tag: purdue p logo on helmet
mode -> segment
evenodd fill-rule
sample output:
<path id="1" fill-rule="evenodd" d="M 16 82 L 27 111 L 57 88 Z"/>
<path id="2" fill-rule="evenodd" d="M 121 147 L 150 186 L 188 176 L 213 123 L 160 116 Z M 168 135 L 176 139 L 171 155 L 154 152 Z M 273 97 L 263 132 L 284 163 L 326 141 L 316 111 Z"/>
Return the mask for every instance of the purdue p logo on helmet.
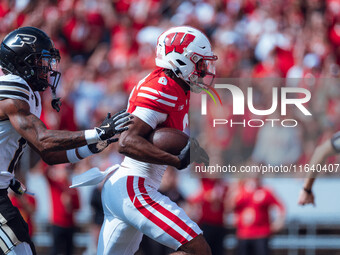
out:
<path id="1" fill-rule="evenodd" d="M 31 44 L 35 43 L 37 39 L 36 36 L 27 34 L 17 34 L 14 39 L 16 39 L 8 46 L 15 47 L 21 47 L 25 44 Z"/>
<path id="2" fill-rule="evenodd" d="M 10 46 L 15 47 L 20 47 L 24 46 L 25 43 L 30 44 L 34 44 L 37 39 L 38 38 L 33 35 L 21 34 L 17 34 L 14 39 L 16 40 L 11 44 L 10 45 Z"/>

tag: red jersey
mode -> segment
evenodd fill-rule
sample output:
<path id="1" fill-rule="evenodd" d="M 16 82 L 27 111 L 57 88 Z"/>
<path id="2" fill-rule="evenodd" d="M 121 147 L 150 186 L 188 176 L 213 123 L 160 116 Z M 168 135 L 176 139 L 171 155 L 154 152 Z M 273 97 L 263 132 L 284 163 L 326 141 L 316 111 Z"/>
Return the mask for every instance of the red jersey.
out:
<path id="1" fill-rule="evenodd" d="M 168 127 L 177 129 L 183 131 L 188 125 L 188 116 L 190 92 L 185 93 L 182 87 L 164 73 L 163 69 L 158 68 L 138 83 L 133 89 L 130 95 L 127 111 L 138 117 L 148 124 L 153 128 L 160 127 Z M 130 175 L 143 177 L 148 179 L 156 189 L 160 186 L 162 177 L 167 166 L 147 163 L 136 160 L 126 156 L 123 161 L 120 168 L 115 174 L 116 175 L 125 176 Z"/>
<path id="2" fill-rule="evenodd" d="M 190 199 L 191 204 L 192 203 L 201 205 L 201 213 L 200 218 L 198 221 L 199 225 L 205 224 L 209 225 L 222 226 L 224 225 L 224 213 L 225 215 L 224 201 L 228 188 L 227 184 L 220 179 L 201 178 L 202 187 L 198 195 Z"/>
<path id="3" fill-rule="evenodd" d="M 74 214 L 80 207 L 79 194 L 77 189 L 69 189 L 70 183 L 66 177 L 64 178 L 56 177 L 58 171 L 64 171 L 61 169 L 55 169 L 54 167 L 46 170 L 46 175 L 50 190 L 52 206 L 51 211 L 51 223 L 54 225 L 67 228 L 68 227 L 72 227 L 75 225 L 74 218 Z"/>
<path id="4" fill-rule="evenodd" d="M 31 210 L 35 210 L 36 208 L 36 201 L 34 197 L 26 193 L 26 194 L 19 196 L 12 194 L 9 196 L 13 205 L 18 208 L 23 218 L 26 222 L 28 225 L 29 231 L 29 235 L 32 236 L 34 232 L 34 225 L 32 219 L 33 212 L 29 211 Z M 30 209 L 27 207 L 31 207 Z"/>
<path id="5" fill-rule="evenodd" d="M 188 126 L 188 116 L 190 92 L 185 93 L 182 87 L 164 73 L 163 69 L 159 68 L 155 70 L 142 80 L 135 86 L 130 95 L 128 108 L 128 112 L 132 113 L 136 108 L 138 106 L 150 109 L 158 112 L 167 114 L 167 120 L 158 126 L 165 127 L 175 128 L 182 131 Z"/>
<path id="6" fill-rule="evenodd" d="M 272 193 L 269 189 L 262 187 L 255 189 L 257 190 L 249 191 L 242 187 L 241 187 L 237 195 L 236 200 L 236 206 L 235 211 L 237 218 L 237 237 L 241 239 L 245 239 L 262 238 L 267 237 L 271 234 L 270 225 L 270 207 L 274 205 L 278 206 L 280 210 L 284 211 L 284 207 L 279 201 Z"/>

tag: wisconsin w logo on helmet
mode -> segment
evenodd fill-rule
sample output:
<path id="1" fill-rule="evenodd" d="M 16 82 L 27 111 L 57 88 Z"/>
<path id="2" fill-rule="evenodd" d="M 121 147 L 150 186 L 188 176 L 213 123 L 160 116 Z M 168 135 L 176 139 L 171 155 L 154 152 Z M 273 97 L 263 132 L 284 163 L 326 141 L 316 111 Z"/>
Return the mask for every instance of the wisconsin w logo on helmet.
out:
<path id="1" fill-rule="evenodd" d="M 166 55 L 174 50 L 176 50 L 174 51 L 181 54 L 184 52 L 184 48 L 188 47 L 189 44 L 192 43 L 195 38 L 196 37 L 192 34 L 187 34 L 183 32 L 178 32 L 180 33 L 172 33 L 167 35 L 165 39 L 165 53 Z"/>
<path id="2" fill-rule="evenodd" d="M 35 36 L 27 34 L 17 34 L 15 38 L 14 37 L 15 41 L 14 42 L 10 44 L 10 46 L 15 47 L 21 47 L 25 44 L 33 44 L 38 39 Z"/>

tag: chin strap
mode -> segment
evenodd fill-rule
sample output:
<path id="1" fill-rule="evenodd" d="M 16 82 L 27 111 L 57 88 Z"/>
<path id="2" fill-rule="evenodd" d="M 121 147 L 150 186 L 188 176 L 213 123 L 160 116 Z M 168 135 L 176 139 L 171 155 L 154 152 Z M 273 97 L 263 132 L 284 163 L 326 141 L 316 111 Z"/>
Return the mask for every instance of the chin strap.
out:
<path id="1" fill-rule="evenodd" d="M 60 110 L 60 108 L 62 104 L 60 100 L 62 98 L 58 97 L 57 99 L 55 88 L 51 88 L 52 92 L 52 99 L 51 104 L 54 110 L 56 110 L 58 113 Z"/>

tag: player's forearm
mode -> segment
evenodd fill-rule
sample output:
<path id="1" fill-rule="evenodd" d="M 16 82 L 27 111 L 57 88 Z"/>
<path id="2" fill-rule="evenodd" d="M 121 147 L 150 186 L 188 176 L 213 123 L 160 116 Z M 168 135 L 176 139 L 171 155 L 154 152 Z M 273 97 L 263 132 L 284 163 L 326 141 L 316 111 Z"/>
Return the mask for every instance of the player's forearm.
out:
<path id="1" fill-rule="evenodd" d="M 335 152 L 332 146 L 331 141 L 332 140 L 327 140 L 327 141 L 317 147 L 314 152 L 311 158 L 310 162 L 310 166 L 316 166 L 320 164 L 323 164 L 327 158 L 328 157 L 334 154 L 335 154 Z M 304 188 L 310 191 L 312 187 L 314 182 L 317 175 L 317 171 L 310 171 L 310 172 L 304 183 Z"/>
<path id="2" fill-rule="evenodd" d="M 306 178 L 304 183 L 303 188 L 308 191 L 312 189 L 315 179 L 315 177 L 310 177 Z"/>
<path id="3" fill-rule="evenodd" d="M 71 131 L 49 130 L 42 121 L 32 114 L 24 115 L 17 114 L 10 117 L 11 123 L 17 132 L 31 144 L 38 152 L 43 153 L 54 151 L 59 151 L 66 150 L 82 146 L 87 143 L 84 131 Z"/>
<path id="4" fill-rule="evenodd" d="M 335 154 L 335 152 L 331 144 L 331 142 L 332 141 L 328 140 L 327 141 L 317 147 L 314 152 L 310 161 L 310 165 L 312 165 L 323 164 L 327 157 L 333 155 L 331 154 Z"/>
<path id="5" fill-rule="evenodd" d="M 51 152 L 41 153 L 40 155 L 44 162 L 48 164 L 49 165 L 61 164 L 66 163 L 70 163 L 69 159 L 67 158 L 66 151 L 59 151 L 57 152 Z"/>
<path id="6" fill-rule="evenodd" d="M 140 161 L 154 164 L 167 165 L 178 167 L 180 163 L 178 157 L 176 156 L 161 150 L 149 142 L 144 138 L 140 136 L 136 135 L 126 135 L 128 136 L 121 137 L 119 141 L 119 152 L 124 155 Z"/>
<path id="7" fill-rule="evenodd" d="M 38 151 L 45 162 L 50 165 L 65 163 L 76 163 L 85 158 L 93 155 L 100 152 L 106 148 L 110 143 L 111 142 L 107 140 L 94 144 L 86 145 L 72 149 L 71 149 L 64 151 L 60 151 L 54 152 L 56 151 L 42 153 Z"/>
<path id="8" fill-rule="evenodd" d="M 32 144 L 41 152 L 62 151 L 79 147 L 87 144 L 85 137 L 85 131 L 68 131 L 50 130 L 46 130 L 37 134 Z"/>

